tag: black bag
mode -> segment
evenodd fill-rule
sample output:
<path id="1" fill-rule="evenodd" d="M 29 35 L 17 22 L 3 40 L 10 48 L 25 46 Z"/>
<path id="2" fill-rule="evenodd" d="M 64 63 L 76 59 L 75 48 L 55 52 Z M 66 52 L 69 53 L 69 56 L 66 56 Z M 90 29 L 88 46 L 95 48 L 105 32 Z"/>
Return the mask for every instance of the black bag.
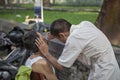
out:
<path id="1" fill-rule="evenodd" d="M 11 45 L 13 44 L 11 40 L 9 39 L 7 35 L 4 31 L 0 31 L 0 47 Z"/>
<path id="2" fill-rule="evenodd" d="M 0 31 L 0 54 L 1 54 L 5 55 L 10 53 L 11 51 L 11 45 L 13 45 L 13 42 L 9 39 L 7 35 L 4 31 Z"/>
<path id="3" fill-rule="evenodd" d="M 8 34 L 8 36 L 13 43 L 14 43 L 16 47 L 18 46 L 22 46 L 23 42 L 22 43 L 22 38 L 24 34 L 24 32 L 21 28 L 16 26 L 16 27 L 13 28 Z"/>

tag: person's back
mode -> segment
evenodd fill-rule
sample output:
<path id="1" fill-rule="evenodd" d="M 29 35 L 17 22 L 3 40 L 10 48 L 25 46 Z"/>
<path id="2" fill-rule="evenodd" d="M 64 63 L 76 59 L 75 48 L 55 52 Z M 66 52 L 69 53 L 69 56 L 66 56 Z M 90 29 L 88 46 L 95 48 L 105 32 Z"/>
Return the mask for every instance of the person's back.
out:
<path id="1" fill-rule="evenodd" d="M 42 75 L 43 80 L 47 79 L 48 80 L 57 80 L 57 78 L 54 72 L 53 68 L 50 63 L 48 63 L 46 59 L 43 57 L 42 56 L 39 51 L 39 50 L 36 45 L 35 42 L 35 40 L 38 36 L 36 32 L 35 31 L 31 31 L 26 34 L 25 35 L 23 39 L 24 47 L 27 49 L 32 51 L 33 53 L 27 60 L 25 64 L 27 66 L 33 69 L 32 70 L 32 71 L 40 74 L 38 75 L 41 76 Z"/>
<path id="2" fill-rule="evenodd" d="M 79 24 L 80 25 L 74 25 L 78 27 L 73 29 L 75 30 L 71 30 L 71 34 L 69 38 L 69 40 L 70 41 L 75 42 L 71 40 L 70 39 L 73 37 L 79 38 L 79 41 L 77 41 L 77 44 L 73 43 L 75 44 L 73 45 L 81 44 L 77 46 L 83 45 L 80 47 L 83 49 L 79 57 L 82 57 L 85 56 L 86 61 L 84 61 L 84 62 L 87 66 L 88 64 L 91 69 L 89 77 L 89 80 L 94 80 L 92 79 L 97 80 L 119 80 L 120 72 L 118 64 L 115 58 L 115 56 L 111 45 L 109 41 L 105 35 L 91 23 L 87 21 L 84 21 Z M 78 58 L 80 59 L 82 58 Z"/>

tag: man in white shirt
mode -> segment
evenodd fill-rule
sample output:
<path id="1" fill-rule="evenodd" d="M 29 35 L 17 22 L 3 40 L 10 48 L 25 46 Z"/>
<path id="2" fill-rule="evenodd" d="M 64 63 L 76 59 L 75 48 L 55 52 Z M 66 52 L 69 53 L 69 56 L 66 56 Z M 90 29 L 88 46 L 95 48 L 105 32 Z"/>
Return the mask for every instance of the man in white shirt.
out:
<path id="1" fill-rule="evenodd" d="M 90 68 L 90 73 L 88 79 L 89 80 L 119 80 L 120 72 L 120 70 L 114 54 L 111 44 L 107 38 L 95 25 L 90 22 L 86 21 L 82 21 L 81 23 L 77 25 L 73 25 L 67 21 L 63 19 L 60 19 L 56 20 L 51 24 L 49 38 L 56 38 L 65 43 L 65 46 L 61 55 L 58 60 L 49 53 L 48 49 L 48 45 L 40 38 L 39 37 L 36 41 L 36 44 L 40 50 L 43 55 L 57 68 L 59 69 L 63 69 L 63 67 L 61 66 L 67 67 L 71 67 L 75 61 L 75 60 L 79 59 L 79 61 L 80 61 L 88 67 Z M 40 34 L 37 35 L 41 36 Z"/>

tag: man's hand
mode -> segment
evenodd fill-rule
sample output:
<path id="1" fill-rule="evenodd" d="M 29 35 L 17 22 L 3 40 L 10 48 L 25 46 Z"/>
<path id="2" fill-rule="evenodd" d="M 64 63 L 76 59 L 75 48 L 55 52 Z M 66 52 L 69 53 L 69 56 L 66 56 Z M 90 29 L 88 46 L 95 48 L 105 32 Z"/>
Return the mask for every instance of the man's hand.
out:
<path id="1" fill-rule="evenodd" d="M 43 40 L 45 40 L 43 36 L 38 32 L 37 35 L 39 36 L 36 40 L 35 44 L 36 44 L 40 51 L 44 56 L 48 53 L 49 53 L 48 50 L 49 52 L 48 47 L 47 43 Z"/>
<path id="2" fill-rule="evenodd" d="M 35 43 L 39 49 L 40 51 L 43 55 L 44 56 L 57 68 L 61 70 L 63 70 L 63 67 L 58 63 L 56 58 L 49 53 L 48 46 L 46 42 L 44 41 L 44 37 L 39 33 L 37 33 L 39 37 L 37 38 Z"/>

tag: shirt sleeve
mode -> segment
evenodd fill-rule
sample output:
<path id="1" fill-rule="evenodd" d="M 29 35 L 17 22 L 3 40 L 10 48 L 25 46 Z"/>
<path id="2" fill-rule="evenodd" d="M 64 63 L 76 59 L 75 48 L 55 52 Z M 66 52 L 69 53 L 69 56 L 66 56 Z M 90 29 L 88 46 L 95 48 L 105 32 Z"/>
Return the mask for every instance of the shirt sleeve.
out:
<path id="1" fill-rule="evenodd" d="M 86 44 L 85 43 L 85 39 L 83 38 L 84 39 L 80 39 L 79 35 L 73 35 L 69 37 L 66 43 L 62 53 L 58 60 L 58 63 L 65 67 L 71 67 L 72 65 L 78 57 L 82 51 L 82 50 L 85 46 Z"/>

